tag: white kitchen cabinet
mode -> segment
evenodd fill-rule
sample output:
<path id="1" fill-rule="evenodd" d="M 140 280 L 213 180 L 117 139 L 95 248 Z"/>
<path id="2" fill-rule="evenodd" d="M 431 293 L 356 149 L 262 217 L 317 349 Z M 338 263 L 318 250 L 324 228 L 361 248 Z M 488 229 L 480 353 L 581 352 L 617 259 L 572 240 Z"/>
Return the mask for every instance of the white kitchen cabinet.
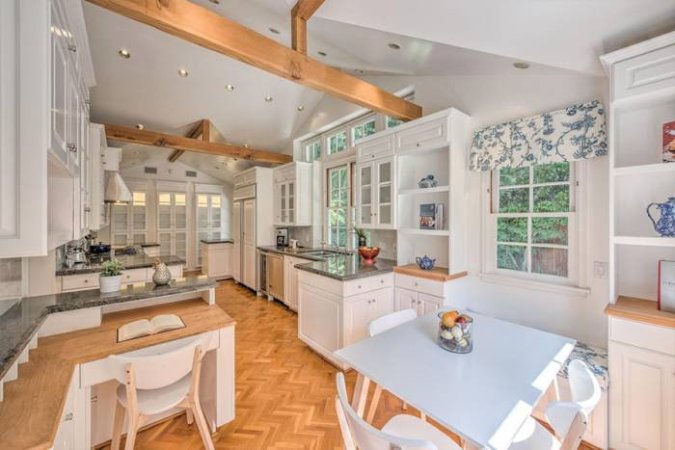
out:
<path id="1" fill-rule="evenodd" d="M 400 129 L 395 135 L 395 152 L 418 151 L 442 147 L 447 144 L 448 140 L 447 125 L 447 119 L 438 119 L 436 120 L 426 120 L 419 123 L 412 127 L 405 129 Z"/>
<path id="2" fill-rule="evenodd" d="M 310 261 L 305 259 L 288 256 L 284 256 L 284 303 L 292 310 L 297 312 L 298 308 L 298 270 L 295 266 L 299 264 L 309 263 Z"/>
<path id="3" fill-rule="evenodd" d="M 242 248 L 242 264 L 243 270 L 242 283 L 252 289 L 257 290 L 257 274 L 256 227 L 256 199 L 248 199 L 243 202 L 243 218 L 242 223 L 243 227 L 242 234 L 243 243 Z"/>
<path id="4" fill-rule="evenodd" d="M 202 265 L 201 267 L 202 273 L 212 278 L 223 279 L 231 276 L 231 266 L 232 254 L 231 256 L 233 245 L 230 243 L 213 243 L 209 244 L 201 242 Z"/>
<path id="5" fill-rule="evenodd" d="M 234 240 L 231 255 L 231 268 L 232 276 L 236 282 L 241 283 L 242 279 L 241 274 L 242 248 L 243 248 L 241 240 L 242 232 L 241 228 L 242 220 L 242 202 L 234 201 L 232 208 L 232 235 L 234 236 Z"/>
<path id="6" fill-rule="evenodd" d="M 611 383 L 609 403 L 610 407 L 610 447 L 625 450 L 675 450 L 675 329 L 628 320 L 610 317 L 609 330 L 609 370 Z"/>
<path id="7" fill-rule="evenodd" d="M 398 311 L 404 309 L 413 309 L 417 312 L 418 316 L 424 315 L 439 309 L 444 305 L 444 298 L 420 292 L 409 290 L 404 288 L 396 287 L 395 292 L 395 310 Z"/>
<path id="8" fill-rule="evenodd" d="M 98 230 L 109 224 L 104 201 L 105 180 L 104 171 L 104 154 L 107 147 L 107 141 L 104 126 L 99 124 L 90 124 L 89 128 L 88 153 L 89 168 L 88 181 L 89 199 L 87 207 L 89 208 L 89 228 L 92 230 Z"/>
<path id="9" fill-rule="evenodd" d="M 312 163 L 294 162 L 274 169 L 273 175 L 274 183 L 273 187 L 274 191 L 274 225 L 283 226 L 311 226 L 312 184 Z"/>
<path id="10" fill-rule="evenodd" d="M 68 390 L 53 444 L 52 450 L 77 450 L 86 447 L 88 438 L 87 421 L 86 401 L 85 390 L 80 388 L 80 376 L 79 365 L 74 370 Z"/>
<path id="11" fill-rule="evenodd" d="M 393 274 L 389 273 L 354 280 L 342 281 L 297 269 L 298 279 L 298 337 L 314 350 L 339 367 L 346 368 L 344 364 L 333 356 L 333 352 L 347 345 L 354 343 L 368 336 L 368 326 L 371 321 L 394 311 Z"/>
<path id="12" fill-rule="evenodd" d="M 396 174 L 394 157 L 389 157 L 371 161 L 358 159 L 356 172 L 357 176 L 356 184 L 357 188 L 357 226 L 362 228 L 385 229 L 396 229 Z"/>

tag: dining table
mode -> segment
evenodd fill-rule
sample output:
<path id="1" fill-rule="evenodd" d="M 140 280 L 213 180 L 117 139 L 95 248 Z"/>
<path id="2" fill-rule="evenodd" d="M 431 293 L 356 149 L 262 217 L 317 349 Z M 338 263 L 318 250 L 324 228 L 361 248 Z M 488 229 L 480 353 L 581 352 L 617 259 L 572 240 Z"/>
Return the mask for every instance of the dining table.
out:
<path id="1" fill-rule="evenodd" d="M 438 344 L 439 315 L 436 311 L 335 351 L 335 356 L 358 372 L 351 406 L 363 417 L 369 385 L 371 381 L 388 391 L 460 437 L 466 449 L 508 449 L 519 429 L 545 395 L 557 396 L 556 375 L 576 345 L 574 339 L 503 320 L 472 312 L 473 324 L 471 328 L 473 347 L 471 353 L 461 354 L 447 351 Z"/>

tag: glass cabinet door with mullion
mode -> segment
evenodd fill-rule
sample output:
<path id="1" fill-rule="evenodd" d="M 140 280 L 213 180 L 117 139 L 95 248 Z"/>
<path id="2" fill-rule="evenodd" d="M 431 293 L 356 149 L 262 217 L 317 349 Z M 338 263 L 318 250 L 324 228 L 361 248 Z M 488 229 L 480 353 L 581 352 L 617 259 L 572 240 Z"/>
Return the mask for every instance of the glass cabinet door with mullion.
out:
<path id="1" fill-rule="evenodd" d="M 287 211 L 288 224 L 293 225 L 295 222 L 295 183 L 290 181 L 287 185 L 287 190 L 288 196 L 287 205 L 288 207 Z"/>
<path id="2" fill-rule="evenodd" d="M 364 227 L 372 226 L 374 214 L 373 207 L 373 165 L 369 163 L 364 165 L 359 165 L 357 171 L 358 182 L 357 217 L 357 222 L 359 226 Z"/>
<path id="3" fill-rule="evenodd" d="M 377 175 L 377 188 L 376 192 L 377 198 L 377 209 L 375 219 L 378 228 L 393 228 L 395 224 L 394 197 L 393 159 L 387 159 L 375 163 L 375 167 Z"/>

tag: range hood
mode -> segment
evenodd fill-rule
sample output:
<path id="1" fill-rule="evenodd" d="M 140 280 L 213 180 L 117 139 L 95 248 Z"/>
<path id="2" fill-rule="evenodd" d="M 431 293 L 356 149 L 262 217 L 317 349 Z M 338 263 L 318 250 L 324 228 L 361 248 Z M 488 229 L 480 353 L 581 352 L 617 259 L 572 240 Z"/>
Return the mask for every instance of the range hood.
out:
<path id="1" fill-rule="evenodd" d="M 117 148 L 109 147 L 105 149 L 104 158 L 105 176 L 104 203 L 128 203 L 132 201 L 132 197 L 131 193 L 123 179 L 119 173 L 119 165 L 122 155 L 122 148 Z"/>
<path id="2" fill-rule="evenodd" d="M 132 201 L 132 195 L 118 171 L 105 171 L 106 177 L 104 196 L 104 203 L 128 203 Z"/>

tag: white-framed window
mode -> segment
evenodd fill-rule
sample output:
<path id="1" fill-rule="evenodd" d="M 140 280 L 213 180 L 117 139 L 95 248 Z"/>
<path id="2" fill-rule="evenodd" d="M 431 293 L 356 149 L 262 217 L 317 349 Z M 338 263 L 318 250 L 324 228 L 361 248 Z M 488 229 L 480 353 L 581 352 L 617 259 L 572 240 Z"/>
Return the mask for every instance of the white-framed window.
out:
<path id="1" fill-rule="evenodd" d="M 306 162 L 312 162 L 321 159 L 322 155 L 322 145 L 321 138 L 318 138 L 309 142 L 304 145 L 304 156 Z"/>
<path id="2" fill-rule="evenodd" d="M 384 121 L 385 129 L 395 128 L 396 127 L 404 123 L 404 121 L 400 119 L 388 116 L 385 116 Z"/>
<path id="3" fill-rule="evenodd" d="M 132 202 L 124 204 L 112 204 L 111 227 L 111 244 L 116 247 L 142 244 L 146 242 L 147 228 L 147 218 L 148 212 L 147 195 L 146 191 L 132 190 Z"/>
<path id="4" fill-rule="evenodd" d="M 357 140 L 375 133 L 378 131 L 377 122 L 377 118 L 373 115 L 366 120 L 351 127 L 351 145 L 353 146 L 356 141 Z"/>
<path id="5" fill-rule="evenodd" d="M 342 129 L 330 135 L 326 138 L 327 155 L 333 155 L 340 152 L 348 150 L 347 129 Z"/>
<path id="6" fill-rule="evenodd" d="M 160 246 L 160 253 L 176 255 L 183 258 L 187 258 L 188 248 L 188 195 L 184 192 L 175 192 L 159 191 L 157 194 L 158 202 L 157 215 L 158 213 L 157 228 L 158 239 Z"/>
<path id="7" fill-rule="evenodd" d="M 354 162 L 346 162 L 326 169 L 326 242 L 329 246 L 350 249 L 353 247 L 353 239 L 350 239 L 352 227 L 355 219 L 352 197 L 352 185 Z"/>
<path id="8" fill-rule="evenodd" d="M 579 282 L 579 244 L 578 177 L 581 163 L 552 163 L 518 168 L 502 168 L 493 171 L 490 176 L 490 192 L 486 239 L 485 268 L 487 272 L 526 278 L 536 281 L 577 286 Z"/>

